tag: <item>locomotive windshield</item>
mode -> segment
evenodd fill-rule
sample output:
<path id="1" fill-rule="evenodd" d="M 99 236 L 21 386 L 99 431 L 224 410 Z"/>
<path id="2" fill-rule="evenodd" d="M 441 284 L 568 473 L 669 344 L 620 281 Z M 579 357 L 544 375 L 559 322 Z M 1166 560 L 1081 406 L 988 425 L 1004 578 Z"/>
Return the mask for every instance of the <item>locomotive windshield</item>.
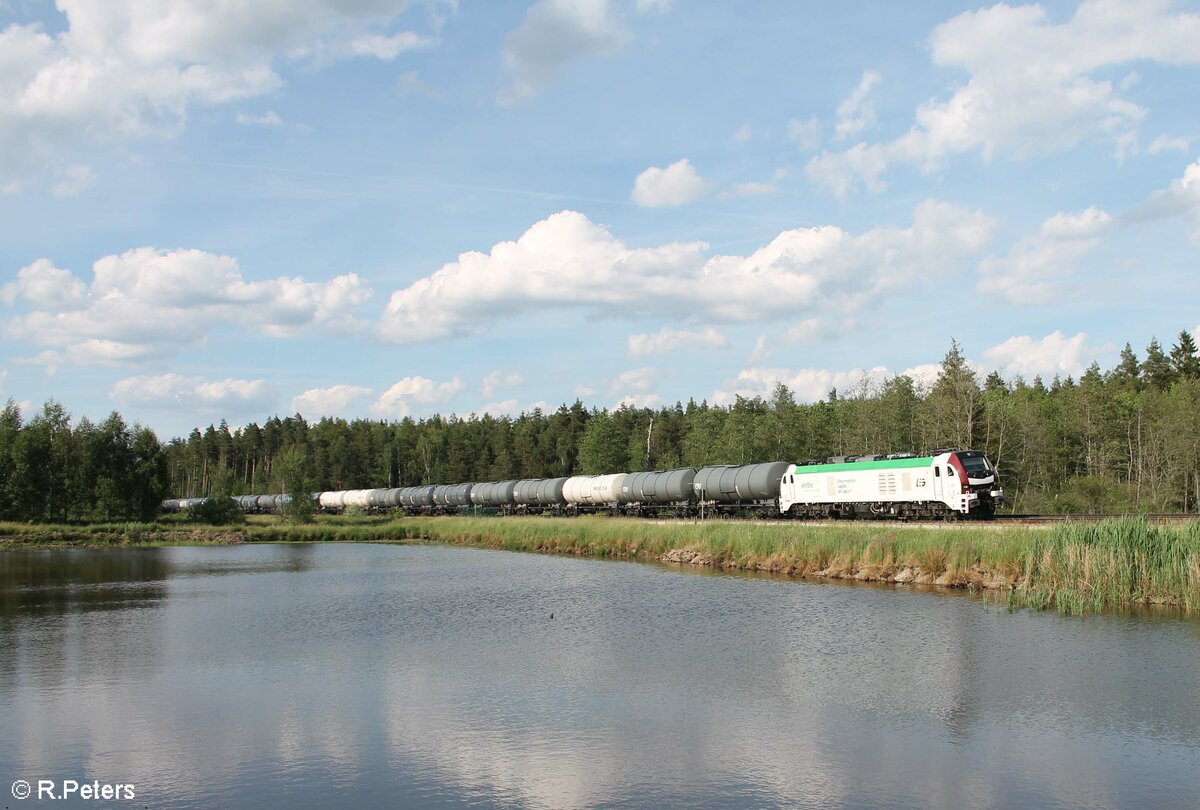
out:
<path id="1" fill-rule="evenodd" d="M 984 477 L 991 474 L 991 469 L 985 457 L 983 455 L 970 457 L 959 457 L 969 477 Z"/>

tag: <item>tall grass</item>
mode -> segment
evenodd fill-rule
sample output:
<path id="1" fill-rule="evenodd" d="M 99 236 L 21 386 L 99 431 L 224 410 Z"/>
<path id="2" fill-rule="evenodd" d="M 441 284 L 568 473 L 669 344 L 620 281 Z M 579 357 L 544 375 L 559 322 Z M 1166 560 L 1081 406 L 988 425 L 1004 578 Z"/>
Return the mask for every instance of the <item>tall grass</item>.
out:
<path id="1" fill-rule="evenodd" d="M 1138 518 L 1034 528 L 1000 524 L 948 524 L 940 526 L 875 523 L 818 524 L 711 521 L 700 523 L 597 517 L 563 519 L 536 517 L 323 517 L 308 525 L 291 525 L 271 516 L 251 516 L 245 525 L 231 531 L 173 521 L 156 524 L 117 524 L 59 527 L 0 523 L 0 548 L 58 545 L 151 545 L 224 542 L 432 542 L 511 550 L 621 559 L 648 559 L 721 568 L 777 572 L 794 576 L 940 585 L 988 592 L 1011 608 L 1053 608 L 1068 615 L 1119 610 L 1141 605 L 1170 605 L 1189 615 L 1200 615 L 1200 522 L 1159 526 Z"/>

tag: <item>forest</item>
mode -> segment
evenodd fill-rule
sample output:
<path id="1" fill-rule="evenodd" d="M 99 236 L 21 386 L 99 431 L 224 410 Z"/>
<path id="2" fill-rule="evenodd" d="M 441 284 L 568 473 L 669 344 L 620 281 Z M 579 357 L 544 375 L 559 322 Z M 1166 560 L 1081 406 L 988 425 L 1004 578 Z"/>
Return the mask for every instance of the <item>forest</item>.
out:
<path id="1" fill-rule="evenodd" d="M 769 398 L 741 398 L 726 407 L 692 401 L 659 408 L 587 409 L 579 400 L 549 413 L 537 410 L 514 417 L 438 415 L 395 422 L 325 418 L 311 424 L 300 416 L 277 417 L 231 430 L 224 421 L 162 444 L 148 428 L 128 425 L 116 412 L 98 425 L 83 419 L 75 426 L 59 404 L 51 402 L 26 422 L 11 401 L 0 415 L 0 520 L 88 520 L 153 517 L 162 498 L 403 486 L 657 469 L 957 447 L 983 450 L 998 468 L 1012 511 L 1023 513 L 1200 512 L 1200 361 L 1192 334 L 1183 330 L 1169 350 L 1153 339 L 1140 357 L 1127 343 L 1115 367 L 1104 371 L 1095 363 L 1080 377 L 1005 381 L 996 371 L 982 377 L 969 366 L 956 342 L 950 346 L 936 381 L 924 391 L 907 376 L 830 393 L 817 403 L 799 403 L 785 385 L 777 385 Z"/>

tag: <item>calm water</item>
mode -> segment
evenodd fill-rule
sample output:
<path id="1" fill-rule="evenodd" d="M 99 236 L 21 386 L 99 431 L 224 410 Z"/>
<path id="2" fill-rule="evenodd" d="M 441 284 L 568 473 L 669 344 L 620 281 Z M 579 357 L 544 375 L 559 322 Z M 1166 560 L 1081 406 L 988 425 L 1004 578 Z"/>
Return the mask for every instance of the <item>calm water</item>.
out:
<path id="1" fill-rule="evenodd" d="M 338 544 L 11 553 L 0 558 L 0 807 L 64 806 L 65 802 L 14 801 L 8 786 L 15 779 L 95 780 L 136 785 L 135 807 L 661 807 L 928 806 L 1195 807 L 1200 805 L 1200 622 L 1132 617 L 1075 619 L 989 607 L 968 598 L 907 591 L 686 573 L 650 566 L 451 548 Z"/>

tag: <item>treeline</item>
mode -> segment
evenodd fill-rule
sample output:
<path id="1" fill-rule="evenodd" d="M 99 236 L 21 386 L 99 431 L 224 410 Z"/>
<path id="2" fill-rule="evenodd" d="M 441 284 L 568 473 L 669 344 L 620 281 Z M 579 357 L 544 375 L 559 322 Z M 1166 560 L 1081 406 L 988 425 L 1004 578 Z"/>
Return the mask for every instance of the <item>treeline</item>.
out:
<path id="1" fill-rule="evenodd" d="M 231 431 L 224 422 L 167 445 L 171 497 L 188 497 L 226 491 L 236 494 L 288 491 L 285 469 L 294 470 L 296 457 L 304 459 L 304 477 L 315 490 L 330 490 L 552 476 L 775 460 L 799 460 L 854 453 L 879 453 L 951 447 L 983 449 L 998 466 L 1011 506 L 1021 512 L 1200 512 L 1200 362 L 1192 336 L 1184 330 L 1168 352 L 1154 339 L 1140 360 L 1128 343 L 1112 370 L 1093 365 L 1081 377 L 1006 381 L 994 372 L 981 379 L 968 366 L 957 344 L 945 355 L 938 381 L 924 391 L 906 376 L 830 394 L 817 403 L 799 404 L 787 387 L 779 384 L 769 398 L 741 398 L 728 407 L 690 401 L 656 409 L 625 407 L 611 411 L 587 409 L 578 401 L 548 413 L 538 410 L 515 417 L 435 417 L 395 422 L 329 419 L 310 424 L 297 415 Z"/>
<path id="2" fill-rule="evenodd" d="M 225 422 L 163 445 L 149 428 L 130 426 L 115 412 L 98 425 L 84 418 L 74 425 L 62 406 L 52 401 L 26 421 L 11 401 L 0 413 L 0 519 L 45 521 L 146 519 L 155 516 L 162 498 L 291 491 L 296 482 L 317 491 L 625 471 L 957 447 L 982 449 L 997 465 L 1012 508 L 1022 512 L 1200 512 L 1200 362 L 1192 336 L 1185 331 L 1168 351 L 1153 340 L 1140 359 L 1128 344 L 1115 367 L 1104 371 L 1095 363 L 1081 377 L 1006 381 L 994 372 L 980 380 L 954 343 L 943 360 L 939 379 L 925 391 L 905 375 L 830 394 L 818 403 L 799 404 L 786 386 L 778 385 L 769 398 L 741 397 L 727 407 L 692 401 L 659 408 L 586 409 L 581 402 L 513 417 L 441 417 L 392 421 L 326 419 L 310 424 L 297 415 L 230 430 Z"/>
<path id="3" fill-rule="evenodd" d="M 139 426 L 131 427 L 115 412 L 98 425 L 83 417 L 75 426 L 62 406 L 52 401 L 26 422 L 11 399 L 0 413 L 0 519 L 26 521 L 72 521 L 145 520 L 155 518 L 168 487 L 168 454 L 152 430 Z"/>

